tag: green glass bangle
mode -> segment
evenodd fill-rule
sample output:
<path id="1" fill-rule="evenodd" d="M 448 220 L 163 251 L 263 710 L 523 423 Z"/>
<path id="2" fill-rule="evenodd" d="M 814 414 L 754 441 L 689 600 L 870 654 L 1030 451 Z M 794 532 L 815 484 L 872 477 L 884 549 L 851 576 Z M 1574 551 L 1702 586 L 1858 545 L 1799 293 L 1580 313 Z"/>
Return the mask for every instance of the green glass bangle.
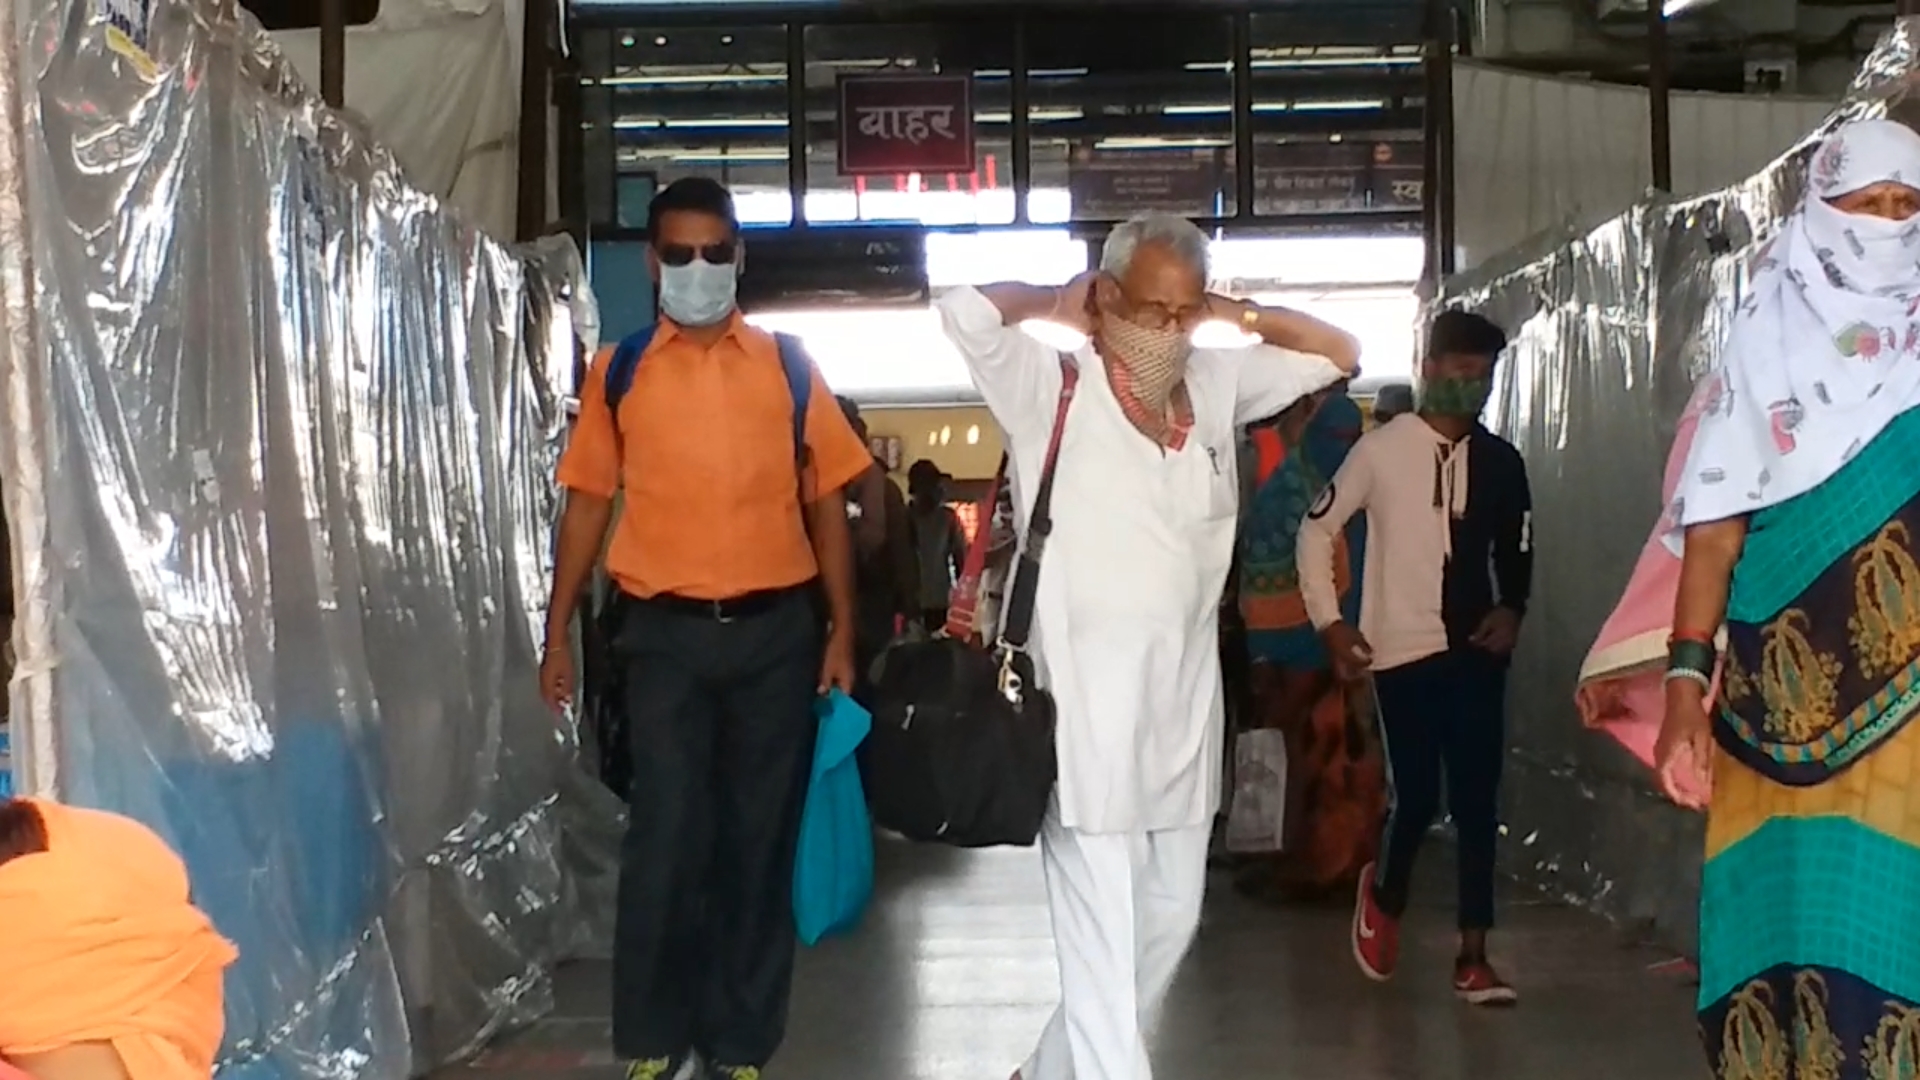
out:
<path id="1" fill-rule="evenodd" d="M 1685 670 L 1710 673 L 1716 669 L 1718 657 L 1717 652 L 1711 644 L 1690 640 L 1677 640 L 1670 643 L 1669 652 L 1669 667 L 1673 670 Z"/>

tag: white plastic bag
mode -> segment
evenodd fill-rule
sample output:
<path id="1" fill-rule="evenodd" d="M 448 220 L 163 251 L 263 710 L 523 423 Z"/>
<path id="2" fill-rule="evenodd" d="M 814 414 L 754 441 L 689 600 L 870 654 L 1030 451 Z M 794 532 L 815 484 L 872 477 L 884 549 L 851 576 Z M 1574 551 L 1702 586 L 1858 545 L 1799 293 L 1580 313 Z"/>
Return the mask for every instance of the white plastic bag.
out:
<path id="1" fill-rule="evenodd" d="M 1228 851 L 1240 854 L 1267 854 L 1282 851 L 1284 834 L 1287 778 L 1287 752 L 1283 733 L 1274 729 L 1256 729 L 1239 734 L 1235 743 L 1233 791 L 1227 826 L 1226 844 Z"/>

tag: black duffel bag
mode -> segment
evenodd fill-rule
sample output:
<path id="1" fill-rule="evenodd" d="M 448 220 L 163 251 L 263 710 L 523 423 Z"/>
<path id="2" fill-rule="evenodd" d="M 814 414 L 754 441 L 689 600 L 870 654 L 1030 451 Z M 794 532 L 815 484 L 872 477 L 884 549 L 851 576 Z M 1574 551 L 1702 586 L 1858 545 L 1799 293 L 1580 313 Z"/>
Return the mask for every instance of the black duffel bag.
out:
<path id="1" fill-rule="evenodd" d="M 1046 815 L 1056 781 L 1055 701 L 1036 681 L 1026 646 L 1031 628 L 1040 561 L 1051 526 L 1049 507 L 1064 423 L 1077 380 L 1077 369 L 1063 357 L 1063 385 L 1029 527 L 1016 559 L 1001 631 L 990 649 L 977 644 L 970 624 L 992 531 L 991 509 L 1007 474 L 1004 457 L 972 545 L 947 630 L 931 639 L 897 643 L 882 656 L 873 691 L 873 727 L 865 745 L 867 794 L 875 822 L 910 839 L 967 848 L 1033 845 Z"/>

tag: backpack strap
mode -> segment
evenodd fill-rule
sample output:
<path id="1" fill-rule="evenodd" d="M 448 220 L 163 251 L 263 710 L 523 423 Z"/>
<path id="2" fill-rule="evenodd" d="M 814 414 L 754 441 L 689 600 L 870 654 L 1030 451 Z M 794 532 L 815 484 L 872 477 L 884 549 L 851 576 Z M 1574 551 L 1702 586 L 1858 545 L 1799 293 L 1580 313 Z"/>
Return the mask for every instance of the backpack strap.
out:
<path id="1" fill-rule="evenodd" d="M 809 461 L 806 439 L 807 422 L 813 388 L 813 366 L 802 341 L 794 335 L 776 332 L 774 336 L 780 362 L 792 402 L 792 427 L 795 463 L 798 470 L 804 470 Z"/>
<path id="2" fill-rule="evenodd" d="M 813 366 L 802 341 L 794 335 L 775 332 L 775 338 L 779 359 L 792 403 L 792 429 L 796 471 L 804 471 L 809 459 L 806 442 L 806 426 L 813 388 Z M 647 326 L 624 339 L 617 345 L 605 371 L 604 396 L 618 436 L 621 403 L 633 385 L 637 370 L 655 334 L 656 326 Z"/>
<path id="3" fill-rule="evenodd" d="M 605 373 L 604 396 L 618 435 L 620 405 L 632 386 L 638 366 L 655 334 L 655 326 L 647 326 L 623 339 L 616 347 Z"/>

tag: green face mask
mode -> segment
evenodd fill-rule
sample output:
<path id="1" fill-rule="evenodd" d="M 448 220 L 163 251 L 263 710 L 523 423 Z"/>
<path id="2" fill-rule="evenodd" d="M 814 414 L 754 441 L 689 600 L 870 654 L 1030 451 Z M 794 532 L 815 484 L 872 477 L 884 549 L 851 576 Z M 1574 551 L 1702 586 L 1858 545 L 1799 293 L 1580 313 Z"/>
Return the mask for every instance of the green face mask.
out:
<path id="1" fill-rule="evenodd" d="M 1489 378 L 1455 378 L 1429 378 L 1421 384 L 1419 411 L 1435 415 L 1462 418 L 1478 418 L 1490 396 L 1491 382 Z"/>

